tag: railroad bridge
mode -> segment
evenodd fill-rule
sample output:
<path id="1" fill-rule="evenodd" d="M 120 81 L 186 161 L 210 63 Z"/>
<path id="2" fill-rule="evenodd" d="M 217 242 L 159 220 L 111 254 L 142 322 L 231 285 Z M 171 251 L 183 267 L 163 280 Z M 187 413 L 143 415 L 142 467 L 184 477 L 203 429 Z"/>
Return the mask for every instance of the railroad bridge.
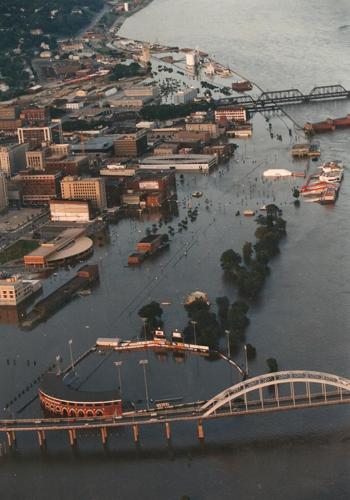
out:
<path id="1" fill-rule="evenodd" d="M 204 439 L 204 425 L 207 420 L 255 414 L 260 414 L 345 404 L 350 403 L 350 380 L 340 376 L 321 372 L 305 370 L 292 370 L 266 374 L 247 379 L 226 389 L 207 401 L 198 401 L 159 408 L 135 411 L 112 416 L 81 418 L 15 419 L 0 421 L 0 433 L 6 433 L 9 447 L 16 447 L 16 435 L 26 432 L 37 434 L 39 445 L 45 448 L 47 435 L 53 432 L 67 432 L 68 440 L 72 447 L 76 445 L 79 431 L 98 430 L 101 434 L 101 438 L 103 445 L 107 444 L 108 433 L 115 429 L 130 428 L 135 443 L 139 442 L 140 429 L 150 425 L 163 426 L 167 440 L 171 440 L 171 425 L 176 422 L 195 422 L 197 426 L 197 435 L 200 440 Z"/>
<path id="2" fill-rule="evenodd" d="M 333 85 L 319 86 L 315 86 L 310 92 L 306 94 L 295 88 L 270 91 L 264 91 L 257 97 L 247 94 L 239 96 L 224 98 L 217 101 L 218 105 L 233 105 L 246 107 L 251 112 L 261 111 L 271 109 L 276 109 L 282 105 L 298 104 L 315 101 L 315 102 L 323 100 L 332 100 L 340 98 L 350 98 L 350 91 L 340 84 Z"/>

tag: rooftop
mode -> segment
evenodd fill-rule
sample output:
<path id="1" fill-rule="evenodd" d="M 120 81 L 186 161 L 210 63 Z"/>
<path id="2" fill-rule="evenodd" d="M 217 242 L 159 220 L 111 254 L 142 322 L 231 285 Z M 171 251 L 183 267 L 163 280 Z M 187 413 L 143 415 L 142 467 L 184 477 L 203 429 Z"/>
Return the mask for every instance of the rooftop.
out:
<path id="1" fill-rule="evenodd" d="M 120 400 L 119 391 L 116 390 L 112 391 L 96 391 L 92 392 L 88 391 L 82 391 L 74 389 L 64 382 L 65 377 L 61 375 L 59 376 L 55 373 L 50 372 L 45 374 L 42 382 L 40 388 L 42 392 L 48 395 L 65 401 L 85 403 L 88 402 L 110 402 Z"/>

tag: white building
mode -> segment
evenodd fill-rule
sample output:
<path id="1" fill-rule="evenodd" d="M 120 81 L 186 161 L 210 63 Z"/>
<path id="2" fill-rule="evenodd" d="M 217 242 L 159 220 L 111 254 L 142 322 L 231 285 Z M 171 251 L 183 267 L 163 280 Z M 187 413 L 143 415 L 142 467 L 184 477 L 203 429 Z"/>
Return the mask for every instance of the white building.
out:
<path id="1" fill-rule="evenodd" d="M 180 91 L 176 94 L 175 99 L 175 104 L 186 104 L 193 101 L 197 96 L 198 92 L 198 88 L 189 88 Z"/>
<path id="2" fill-rule="evenodd" d="M 0 279 L 0 306 L 15 306 L 19 304 L 28 298 L 33 294 L 41 289 L 42 286 L 40 280 L 22 280 L 17 276 L 13 276 L 5 279 Z"/>
<path id="3" fill-rule="evenodd" d="M 50 200 L 50 213 L 52 221 L 77 222 L 88 222 L 91 218 L 91 212 L 90 207 L 88 201 L 81 200 L 77 201 L 61 200 Z"/>
<path id="4" fill-rule="evenodd" d="M 196 66 L 198 63 L 198 55 L 196 51 L 191 51 L 186 53 L 186 65 L 189 66 Z"/>
<path id="5" fill-rule="evenodd" d="M 67 102 L 65 106 L 67 110 L 68 109 L 73 110 L 77 110 L 82 108 L 84 107 L 84 103 L 81 101 L 73 101 L 71 102 Z"/>
<path id="6" fill-rule="evenodd" d="M 217 165 L 217 159 L 214 155 L 192 154 L 173 154 L 171 155 L 167 155 L 151 156 L 144 159 L 140 163 L 140 169 L 149 170 L 165 170 L 188 171 L 198 170 L 204 173 L 209 173 L 211 169 Z"/>
<path id="7" fill-rule="evenodd" d="M 7 181 L 6 176 L 4 172 L 0 172 L 0 213 L 4 212 L 7 210 L 9 202 L 8 201 L 8 196 Z"/>

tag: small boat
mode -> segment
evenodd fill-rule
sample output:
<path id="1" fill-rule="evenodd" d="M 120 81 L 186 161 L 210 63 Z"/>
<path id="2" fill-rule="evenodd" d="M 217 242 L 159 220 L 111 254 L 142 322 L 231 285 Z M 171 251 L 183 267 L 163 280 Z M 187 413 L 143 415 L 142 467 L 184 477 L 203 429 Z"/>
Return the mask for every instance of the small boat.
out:
<path id="1" fill-rule="evenodd" d="M 192 197 L 199 198 L 203 196 L 203 193 L 201 191 L 197 191 L 192 193 Z"/>
<path id="2" fill-rule="evenodd" d="M 319 203 L 323 205 L 328 204 L 335 204 L 337 198 L 338 192 L 339 191 L 332 188 L 328 188 L 322 195 L 320 198 Z"/>
<path id="3" fill-rule="evenodd" d="M 329 172 L 343 170 L 343 163 L 340 161 L 333 161 L 322 164 L 319 168 L 323 173 Z"/>
<path id="4" fill-rule="evenodd" d="M 263 176 L 266 177 L 270 178 L 279 179 L 292 176 L 292 172 L 286 169 L 269 169 L 263 172 Z"/>
<path id="5" fill-rule="evenodd" d="M 244 216 L 248 217 L 253 216 L 255 215 L 255 211 L 253 210 L 251 210 L 247 209 L 249 210 L 244 210 L 243 213 Z"/>
<path id="6" fill-rule="evenodd" d="M 300 192 L 303 196 L 307 196 L 320 193 L 331 187 L 337 188 L 337 184 L 333 184 L 323 181 L 319 182 L 311 183 L 305 185 L 300 188 Z"/>
<path id="7" fill-rule="evenodd" d="M 321 182 L 322 181 L 323 181 L 327 183 L 335 183 L 333 182 L 339 183 L 342 181 L 343 177 L 343 171 L 339 171 L 338 173 L 333 172 L 332 174 L 331 172 L 327 173 L 321 174 L 319 178 Z"/>
<path id="8" fill-rule="evenodd" d="M 87 296 L 92 294 L 90 293 L 92 293 L 90 289 L 84 289 L 86 290 L 81 290 L 77 292 L 79 296 Z"/>

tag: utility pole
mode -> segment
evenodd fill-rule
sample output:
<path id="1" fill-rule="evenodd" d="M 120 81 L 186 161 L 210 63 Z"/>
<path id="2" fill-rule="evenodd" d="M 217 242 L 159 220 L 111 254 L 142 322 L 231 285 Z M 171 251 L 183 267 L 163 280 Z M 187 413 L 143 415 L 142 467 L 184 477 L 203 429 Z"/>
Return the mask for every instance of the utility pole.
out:
<path id="1" fill-rule="evenodd" d="M 122 388 L 121 371 L 121 367 L 123 363 L 122 361 L 116 361 L 118 362 L 114 362 L 114 363 L 117 368 L 118 372 L 118 377 L 119 387 L 120 397 L 122 394 Z"/>
<path id="2" fill-rule="evenodd" d="M 73 357 L 72 346 L 73 340 L 71 339 L 68 341 L 70 353 L 71 365 L 72 370 L 75 375 L 75 370 Z"/>
<path id="3" fill-rule="evenodd" d="M 230 360 L 231 357 L 230 342 L 230 332 L 229 330 L 225 330 L 225 331 L 227 338 L 227 356 Z"/>
<path id="4" fill-rule="evenodd" d="M 245 366 L 246 376 L 248 379 L 249 375 L 248 358 L 247 353 L 247 346 L 245 343 L 244 347 L 245 355 Z"/>
<path id="5" fill-rule="evenodd" d="M 148 411 L 150 410 L 149 403 L 148 387 L 146 369 L 146 365 L 148 365 L 148 360 L 146 359 L 142 359 L 144 360 L 140 360 L 139 363 L 143 367 L 144 379 L 145 388 L 146 402 L 147 409 Z"/>
<path id="6" fill-rule="evenodd" d="M 189 322 L 193 325 L 194 337 L 194 342 L 196 346 L 197 344 L 196 329 L 197 321 L 193 320 L 192 320 Z"/>

